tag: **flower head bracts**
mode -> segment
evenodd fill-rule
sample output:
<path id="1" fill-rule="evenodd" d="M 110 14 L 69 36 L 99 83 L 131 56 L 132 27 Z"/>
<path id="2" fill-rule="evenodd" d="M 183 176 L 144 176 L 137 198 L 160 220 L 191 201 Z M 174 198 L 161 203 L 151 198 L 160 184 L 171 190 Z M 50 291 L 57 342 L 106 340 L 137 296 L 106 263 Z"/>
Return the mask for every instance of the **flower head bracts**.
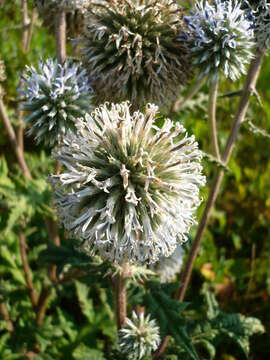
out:
<path id="1" fill-rule="evenodd" d="M 159 328 L 157 325 L 155 320 L 151 320 L 149 315 L 145 317 L 143 312 L 137 315 L 134 311 L 132 314 L 132 319 L 126 319 L 126 323 L 123 329 L 119 330 L 119 343 L 121 351 L 126 355 L 128 359 L 136 360 L 140 360 L 145 356 L 150 355 L 150 353 L 158 348 L 160 341 Z"/>
<path id="2" fill-rule="evenodd" d="M 82 53 L 84 65 L 96 80 L 93 84 L 99 105 L 105 101 L 115 102 L 130 100 L 133 106 L 139 108 L 149 102 L 154 102 L 159 105 L 169 105 L 175 98 L 180 85 L 185 84 L 190 74 L 189 50 L 186 43 L 177 41 L 178 35 L 185 27 L 182 17 L 182 11 L 176 0 L 104 0 L 102 5 L 94 6 L 89 10 L 85 29 Z"/>
<path id="3" fill-rule="evenodd" d="M 92 90 L 89 84 L 87 75 L 85 70 L 81 69 L 78 65 L 67 61 L 63 66 L 49 58 L 46 62 L 39 62 L 38 70 L 33 67 L 27 67 L 26 72 L 23 78 L 24 84 L 24 91 L 22 92 L 25 98 L 24 109 L 30 113 L 25 119 L 30 125 L 29 133 L 34 135 L 38 143 L 43 142 L 52 146 L 58 144 L 69 128 L 74 131 L 76 119 L 84 117 L 86 112 L 91 111 L 90 99 Z"/>
<path id="4" fill-rule="evenodd" d="M 252 57 L 253 39 L 253 24 L 250 20 L 248 14 L 241 7 L 241 2 L 237 0 L 215 0 L 211 2 L 200 0 L 202 1 L 196 3 L 195 12 L 184 18 L 190 30 L 190 36 L 186 38 L 190 43 L 193 55 L 193 63 L 200 69 L 200 76 L 208 76 L 215 79 L 219 71 L 223 72 L 226 77 L 234 81 L 246 72 L 245 65 L 249 62 Z"/>
<path id="5" fill-rule="evenodd" d="M 155 271 L 160 277 L 161 284 L 162 283 L 164 283 L 172 281 L 176 275 L 180 272 L 183 263 L 184 255 L 184 251 L 182 246 L 181 245 L 177 245 L 176 249 L 173 253 L 173 254 L 168 257 L 163 257 L 150 268 Z"/>
<path id="6" fill-rule="evenodd" d="M 201 174 L 201 154 L 193 136 L 188 137 L 185 129 L 178 122 L 175 126 L 168 118 L 160 129 L 154 126 L 158 111 L 156 105 L 148 104 L 145 113 L 137 112 L 131 113 L 129 103 L 125 102 L 120 104 L 103 105 L 96 109 L 78 129 L 77 133 L 69 134 L 56 157 L 66 169 L 65 173 L 50 178 L 55 187 L 56 202 L 59 214 L 65 226 L 72 234 L 84 238 L 84 249 L 98 250 L 102 257 L 120 263 L 125 259 L 131 262 L 156 262 L 160 256 L 169 256 L 175 249 L 177 244 L 186 240 L 186 235 L 194 221 L 193 215 L 200 202 L 199 195 L 199 186 L 205 184 L 205 179 Z"/>

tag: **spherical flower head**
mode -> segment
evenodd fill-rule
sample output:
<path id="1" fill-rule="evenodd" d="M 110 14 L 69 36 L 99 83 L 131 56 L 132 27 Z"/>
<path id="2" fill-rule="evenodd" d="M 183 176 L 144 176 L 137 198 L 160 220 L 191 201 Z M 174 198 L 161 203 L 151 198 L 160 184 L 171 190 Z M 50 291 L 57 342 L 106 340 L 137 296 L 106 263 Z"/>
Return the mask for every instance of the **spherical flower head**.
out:
<path id="1" fill-rule="evenodd" d="M 214 0 L 213 2 L 203 1 L 197 2 L 195 12 L 190 15 L 185 17 L 186 22 L 190 30 L 190 36 L 188 40 L 191 45 L 193 56 L 193 64 L 199 68 L 201 77 L 208 76 L 215 80 L 220 71 L 228 78 L 234 81 L 242 75 L 246 73 L 246 65 L 252 57 L 253 37 L 252 23 L 249 18 L 247 13 L 241 8 L 241 2 L 232 0 Z"/>
<path id="2" fill-rule="evenodd" d="M 270 4 L 269 0 L 246 0 L 245 2 L 251 11 L 254 21 L 254 31 L 256 39 L 256 46 L 261 50 L 269 50 L 270 46 Z"/>
<path id="3" fill-rule="evenodd" d="M 29 134 L 34 135 L 38 143 L 43 142 L 51 147 L 58 144 L 69 129 L 75 131 L 75 124 L 78 119 L 85 116 L 85 113 L 91 111 L 91 94 L 92 90 L 89 84 L 86 71 L 80 68 L 78 64 L 67 61 L 63 66 L 56 61 L 49 59 L 44 62 L 41 61 L 37 69 L 31 66 L 26 68 L 26 72 L 23 78 L 24 84 L 24 109 L 30 113 L 25 119 L 30 126 L 29 130 Z"/>
<path id="4" fill-rule="evenodd" d="M 105 101 L 118 102 L 129 99 L 136 110 L 150 101 L 166 107 L 177 96 L 180 85 L 186 84 L 190 71 L 189 50 L 186 44 L 177 40 L 179 32 L 183 31 L 185 25 L 182 18 L 182 11 L 176 0 L 105 0 L 102 5 L 91 7 L 87 17 L 82 52 L 84 65 L 95 79 L 93 85 L 96 95 L 97 105 Z"/>
<path id="5" fill-rule="evenodd" d="M 155 351 L 158 347 L 160 343 L 159 327 L 157 325 L 155 320 L 151 320 L 149 315 L 145 317 L 142 311 L 139 315 L 134 312 L 132 314 L 132 319 L 126 319 L 126 323 L 123 329 L 119 330 L 119 343 L 121 351 L 126 355 L 128 359 L 139 360 L 146 356 L 150 355 L 152 351 Z"/>
<path id="6" fill-rule="evenodd" d="M 178 244 L 173 254 L 168 257 L 163 257 L 150 268 L 155 271 L 160 277 L 161 284 L 162 283 L 166 283 L 172 281 L 175 277 L 180 271 L 183 263 L 184 255 L 184 251 L 182 246 Z"/>
<path id="7" fill-rule="evenodd" d="M 158 107 L 149 103 L 144 113 L 138 111 L 131 114 L 129 102 L 124 102 L 120 104 L 102 105 L 89 115 L 86 121 L 78 127 L 78 131 L 66 137 L 56 158 L 67 169 L 61 174 L 50 178 L 55 187 L 56 203 L 60 217 L 65 227 L 74 236 L 78 236 L 84 239 L 83 248 L 87 250 L 98 250 L 102 257 L 118 263 L 123 261 L 149 263 L 157 261 L 160 256 L 169 256 L 175 249 L 177 244 L 186 241 L 186 235 L 194 221 L 193 214 L 200 203 L 199 194 L 199 186 L 204 184 L 205 179 L 201 174 L 201 154 L 193 135 L 189 138 L 183 126 L 178 123 L 174 125 L 171 120 L 166 119 L 162 127 L 158 128 L 154 124 L 158 114 Z"/>

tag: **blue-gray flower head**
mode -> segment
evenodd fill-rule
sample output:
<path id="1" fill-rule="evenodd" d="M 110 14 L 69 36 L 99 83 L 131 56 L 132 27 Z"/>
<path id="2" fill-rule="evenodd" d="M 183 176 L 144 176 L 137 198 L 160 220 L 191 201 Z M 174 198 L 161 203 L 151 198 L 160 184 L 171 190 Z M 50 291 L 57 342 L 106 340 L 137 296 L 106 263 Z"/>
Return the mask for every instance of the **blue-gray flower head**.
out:
<path id="1" fill-rule="evenodd" d="M 254 31 L 256 39 L 256 44 L 259 49 L 264 50 L 269 50 L 270 46 L 270 4 L 269 0 L 245 0 L 245 2 L 250 9 L 252 15 L 254 19 Z"/>
<path id="2" fill-rule="evenodd" d="M 149 355 L 159 347 L 160 341 L 159 328 L 157 325 L 155 320 L 151 320 L 149 315 L 145 317 L 144 313 L 136 314 L 134 311 L 132 314 L 132 319 L 127 318 L 124 328 L 119 331 L 119 345 L 121 350 L 127 357 L 127 359 L 134 360 L 139 360 Z"/>
<path id="3" fill-rule="evenodd" d="M 55 187 L 56 203 L 59 214 L 67 230 L 74 236 L 78 236 L 84 239 L 83 249 L 91 251 L 98 250 L 102 257 L 120 263 L 126 259 L 130 262 L 154 263 L 161 256 L 169 256 L 175 249 L 178 243 L 184 242 L 191 226 L 194 222 L 193 216 L 200 202 L 199 187 L 206 182 L 201 173 L 201 154 L 193 135 L 189 138 L 183 126 L 178 123 L 174 125 L 168 118 L 160 129 L 154 125 L 159 109 L 154 105 L 148 104 L 144 113 L 138 112 L 131 113 L 129 102 L 124 102 L 120 104 L 101 105 L 78 127 L 78 131 L 66 137 L 56 157 L 63 165 L 63 173 L 50 178 Z"/>
<path id="4" fill-rule="evenodd" d="M 184 251 L 182 246 L 181 245 L 177 245 L 177 247 L 173 253 L 168 257 L 161 257 L 159 261 L 154 264 L 151 268 L 154 271 L 160 276 L 160 279 L 161 283 L 171 282 L 180 271 L 183 263 L 184 255 Z"/>
<path id="5" fill-rule="evenodd" d="M 78 64 L 67 61 L 63 66 L 56 61 L 49 59 L 45 62 L 41 61 L 37 69 L 31 66 L 27 66 L 23 79 L 24 83 L 24 108 L 29 114 L 25 119 L 29 126 L 29 134 L 34 135 L 38 143 L 43 142 L 52 146 L 59 144 L 62 138 L 67 132 L 67 130 L 75 130 L 75 124 L 77 119 L 85 116 L 86 113 L 91 111 L 91 94 L 92 90 L 89 84 L 87 73 Z"/>
<path id="6" fill-rule="evenodd" d="M 185 17 L 186 22 L 190 30 L 190 35 L 187 39 L 191 44 L 193 56 L 193 64 L 199 68 L 200 76 L 208 76 L 215 79 L 220 71 L 228 78 L 234 81 L 242 75 L 246 73 L 246 66 L 252 57 L 252 50 L 254 46 L 252 24 L 245 10 L 241 9 L 241 2 L 237 0 L 215 0 L 212 2 L 202 0 L 196 3 L 195 12 L 190 15 Z"/>
<path id="7" fill-rule="evenodd" d="M 166 106 L 177 97 L 180 86 L 186 83 L 191 73 L 190 68 L 190 52 L 186 43 L 177 41 L 178 35 L 185 27 L 183 20 L 183 12 L 176 0 L 104 0 L 102 5 L 91 7 L 88 13 L 84 35 L 82 52 L 84 65 L 95 78 L 93 85 L 97 98 L 97 105 L 105 101 L 118 102 L 129 99 L 134 107 L 139 108 L 149 102 L 153 102 L 157 104 Z"/>

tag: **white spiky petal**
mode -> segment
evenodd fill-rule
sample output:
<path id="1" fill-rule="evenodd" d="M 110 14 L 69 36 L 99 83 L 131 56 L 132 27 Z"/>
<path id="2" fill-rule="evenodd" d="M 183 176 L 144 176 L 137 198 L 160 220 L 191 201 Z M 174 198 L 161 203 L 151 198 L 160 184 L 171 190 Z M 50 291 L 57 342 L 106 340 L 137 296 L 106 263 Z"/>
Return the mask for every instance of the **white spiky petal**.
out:
<path id="1" fill-rule="evenodd" d="M 138 112 L 131 113 L 129 102 L 118 104 L 105 104 L 94 110 L 78 128 L 77 133 L 71 134 L 64 139 L 64 143 L 56 157 L 66 170 L 61 174 L 50 178 L 55 186 L 56 202 L 59 214 L 66 228 L 74 236 L 78 236 L 84 239 L 84 249 L 97 249 L 102 257 L 121 263 L 124 258 L 132 262 L 156 262 L 160 256 L 169 256 L 175 249 L 177 244 L 186 241 L 190 227 L 194 222 L 193 215 L 200 203 L 199 194 L 199 186 L 205 184 L 205 178 L 201 174 L 201 154 L 194 136 L 188 137 L 184 126 L 166 119 L 161 129 L 154 125 L 159 110 L 156 105 L 148 104 L 144 113 Z"/>
<path id="2" fill-rule="evenodd" d="M 119 343 L 121 351 L 126 355 L 128 359 L 136 360 L 140 360 L 145 356 L 150 355 L 150 353 L 158 348 L 160 341 L 159 328 L 156 324 L 156 320 L 151 320 L 149 315 L 145 317 L 142 311 L 139 315 L 134 312 L 132 314 L 132 319 L 127 318 L 124 328 L 119 331 Z"/>
<path id="3" fill-rule="evenodd" d="M 185 17 L 186 22 L 191 32 L 187 39 L 191 44 L 194 62 L 194 65 L 198 66 L 201 77 L 208 76 L 215 79 L 219 71 L 223 72 L 226 77 L 234 81 L 240 77 L 240 75 L 246 73 L 246 66 L 252 57 L 252 49 L 254 45 L 253 38 L 254 34 L 252 29 L 253 25 L 246 11 L 241 8 L 242 2 L 238 0 L 214 0 L 212 1 L 202 0 L 196 3 L 195 8 L 195 12 L 190 15 Z"/>

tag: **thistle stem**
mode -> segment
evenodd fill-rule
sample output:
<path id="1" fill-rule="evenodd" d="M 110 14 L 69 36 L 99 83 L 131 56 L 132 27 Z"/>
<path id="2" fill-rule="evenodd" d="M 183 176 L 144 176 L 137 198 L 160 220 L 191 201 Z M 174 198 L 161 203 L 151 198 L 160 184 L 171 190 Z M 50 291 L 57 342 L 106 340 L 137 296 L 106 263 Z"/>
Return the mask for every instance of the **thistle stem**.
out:
<path id="1" fill-rule="evenodd" d="M 123 262 L 122 266 L 122 270 L 120 274 L 117 275 L 116 286 L 116 305 L 117 325 L 119 330 L 124 326 L 126 319 L 126 284 L 128 276 L 129 267 L 127 262 Z"/>
<path id="2" fill-rule="evenodd" d="M 9 315 L 8 310 L 5 304 L 2 300 L 0 296 L 0 312 L 3 318 L 7 324 L 10 332 L 13 332 L 14 330 L 14 326 L 11 320 L 10 319 Z"/>
<path id="3" fill-rule="evenodd" d="M 262 64 L 265 52 L 259 52 L 252 61 L 248 73 L 243 91 L 231 130 L 223 153 L 222 160 L 226 166 L 230 159 L 234 145 L 242 123 L 244 122 L 249 103 L 250 95 L 254 92 Z M 181 286 L 176 293 L 176 297 L 179 301 L 183 301 L 185 296 L 188 284 L 190 280 L 193 267 L 202 239 L 210 218 L 211 212 L 217 198 L 224 175 L 224 171 L 220 169 L 215 177 L 211 186 L 209 195 L 197 232 L 196 236 L 194 241 L 184 270 L 181 277 Z M 165 351 L 169 338 L 167 335 L 154 355 L 154 359 L 159 359 Z"/>
<path id="4" fill-rule="evenodd" d="M 213 154 L 219 161 L 220 159 L 220 153 L 219 149 L 217 132 L 216 123 L 216 106 L 218 90 L 218 77 L 216 77 L 215 80 L 211 81 L 210 85 L 208 109 L 208 114 L 210 127 L 211 135 L 211 141 L 213 150 Z"/>
<path id="5" fill-rule="evenodd" d="M 29 291 L 29 294 L 33 308 L 36 310 L 38 302 L 38 295 L 35 289 L 33 284 L 29 265 L 27 257 L 27 251 L 26 246 L 25 237 L 24 233 L 21 233 L 19 239 L 21 254 L 22 262 L 25 275 L 26 284 Z"/>
<path id="6" fill-rule="evenodd" d="M 17 140 L 14 130 L 9 119 L 7 111 L 3 102 L 3 98 L 0 92 L 0 115 L 2 118 L 4 126 L 8 134 L 13 150 L 15 154 L 20 167 L 21 167 L 23 174 L 26 178 L 31 179 L 31 175 L 28 167 L 25 161 L 24 157 L 23 152 L 18 143 Z"/>
<path id="7" fill-rule="evenodd" d="M 65 9 L 61 7 L 56 17 L 55 29 L 56 43 L 56 48 L 57 58 L 59 63 L 62 64 L 65 62 L 66 58 L 66 16 Z"/>

